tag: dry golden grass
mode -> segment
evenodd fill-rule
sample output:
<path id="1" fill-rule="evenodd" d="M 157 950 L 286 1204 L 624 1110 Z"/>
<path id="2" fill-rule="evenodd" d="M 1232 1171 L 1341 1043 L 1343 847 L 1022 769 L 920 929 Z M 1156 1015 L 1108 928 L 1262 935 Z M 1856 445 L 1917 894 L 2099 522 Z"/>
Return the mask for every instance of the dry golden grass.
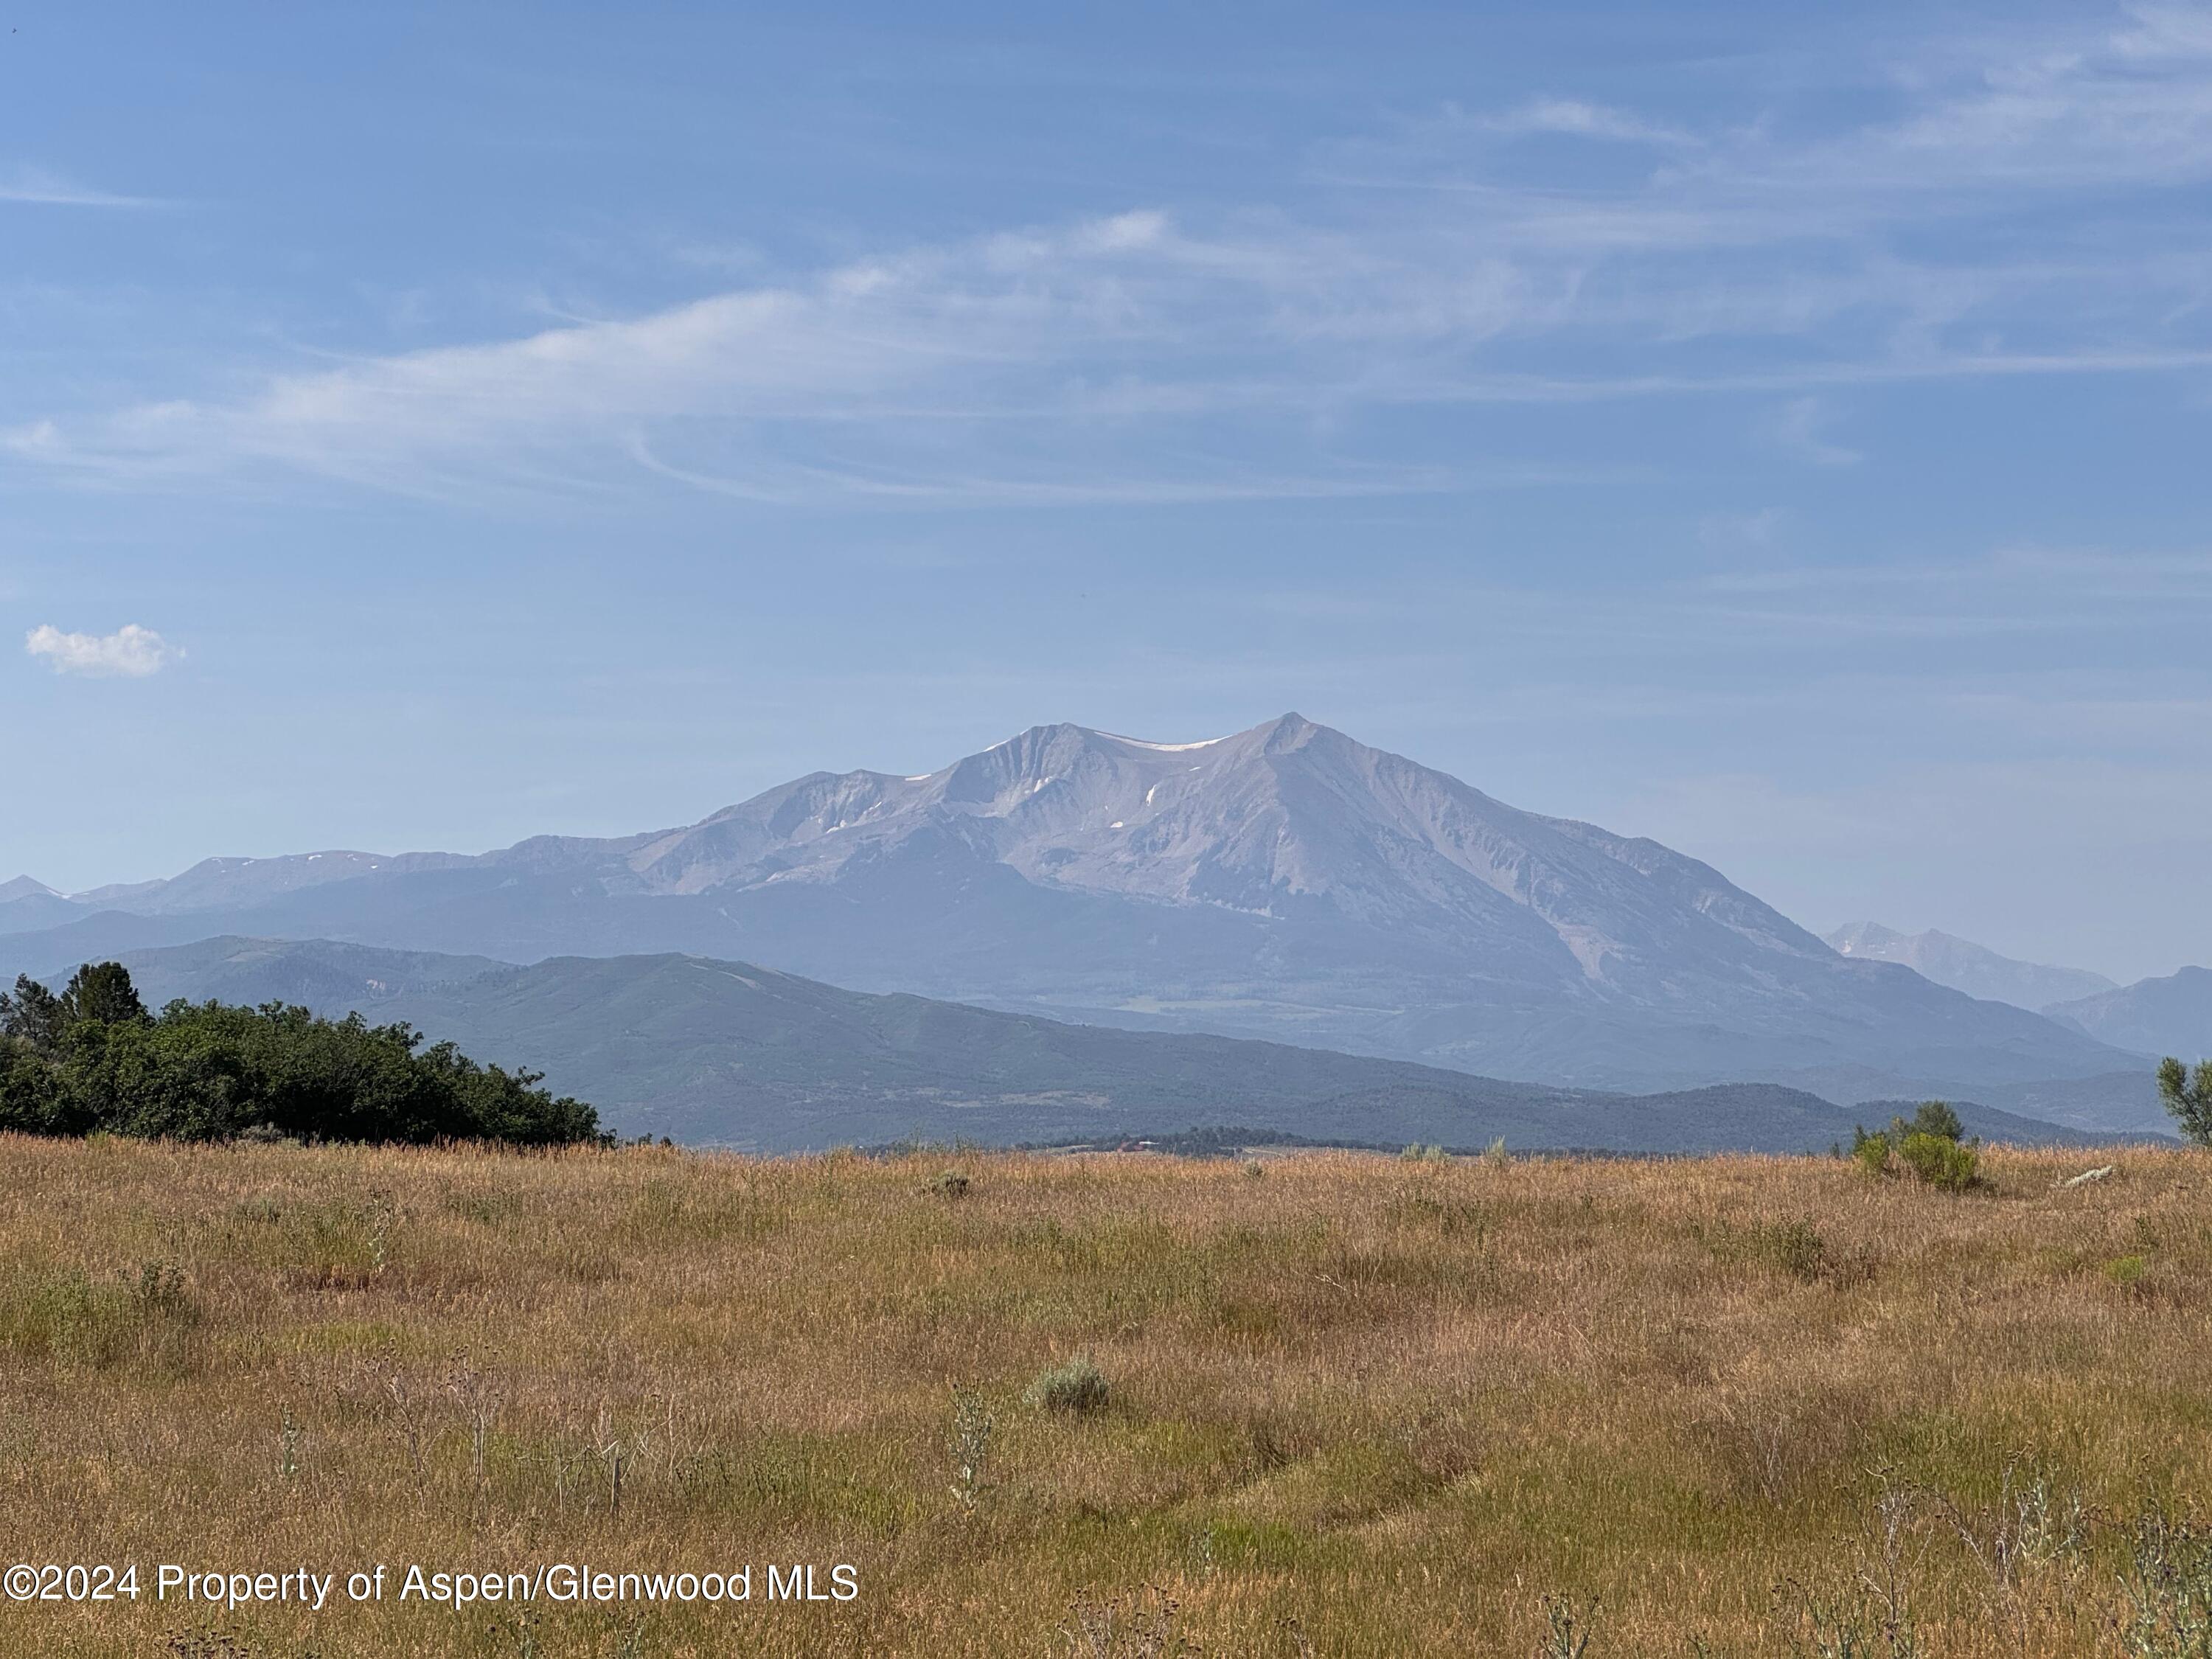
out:
<path id="1" fill-rule="evenodd" d="M 1994 1152 L 1985 1190 L 1947 1197 L 1821 1159 L 1418 1164 L 1349 1154 L 1273 1159 L 1264 1167 L 1112 1157 L 753 1162 L 646 1150 L 553 1154 L 59 1143 L 0 1139 L 0 1513 L 4 1559 L 233 1570 L 524 1569 L 553 1560 L 667 1572 L 754 1564 L 757 1600 L 744 1608 L 358 1606 L 197 1613 L 174 1604 L 0 1605 L 0 1650 L 37 1654 L 1004 1655 L 1176 1653 L 1184 1639 L 1211 1655 L 1548 1654 L 1547 1596 L 1601 1602 L 1587 1657 L 1814 1653 L 1808 1609 L 1866 1621 L 1893 1569 L 1927 1656 L 2124 1654 L 2121 1529 L 1997 1559 L 2007 1468 L 2117 1518 L 2212 1498 L 2212 1227 L 2202 1156 L 2120 1149 L 2112 1179 L 2069 1191 L 2053 1183 L 2100 1158 Z M 762 1604 L 757 1569 L 771 1562 L 855 1565 L 861 1594 L 848 1604 Z M 1109 1382 L 1103 1409 L 1052 1413 L 1022 1400 L 1041 1370 L 1084 1353 Z M 993 1424 L 977 1490 L 957 1491 L 954 1386 Z M 1158 1617 L 1170 1599 L 1174 1638 L 1149 1647 L 1133 1616 Z M 1110 1647 L 1084 1600 L 1123 1601 Z M 628 1458 L 618 1510 L 609 1504 L 609 1443 Z M 1898 1528 L 1887 1567 L 1880 1528 L 1885 1491 Z"/>

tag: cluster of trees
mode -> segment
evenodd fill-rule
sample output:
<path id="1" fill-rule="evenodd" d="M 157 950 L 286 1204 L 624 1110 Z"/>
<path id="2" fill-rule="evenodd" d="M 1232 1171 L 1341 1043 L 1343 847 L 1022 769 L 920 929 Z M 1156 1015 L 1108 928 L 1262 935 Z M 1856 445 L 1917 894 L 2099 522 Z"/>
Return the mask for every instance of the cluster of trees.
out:
<path id="1" fill-rule="evenodd" d="M 1966 1138 L 1963 1122 L 1948 1102 L 1932 1100 L 1920 1103 L 1911 1119 L 1894 1115 L 1888 1128 L 1870 1133 L 1863 1127 L 1855 1128 L 1851 1155 L 1869 1174 L 1879 1176 L 1907 1171 L 1922 1182 L 1942 1190 L 1961 1191 L 1975 1184 L 1978 1177 L 1978 1146 Z"/>
<path id="2" fill-rule="evenodd" d="M 328 1140 L 424 1143 L 450 1138 L 550 1146 L 605 1139 L 592 1106 L 538 1088 L 542 1074 L 476 1063 L 447 1042 L 424 1048 L 422 1036 L 404 1024 L 371 1027 L 357 1013 L 337 1022 L 276 1002 L 256 1008 L 179 1001 L 150 1013 L 120 963 L 85 964 L 58 994 L 25 976 L 0 1001 L 0 1130 L 70 1137 L 99 1130 L 138 1137 L 223 1141 L 247 1133 Z"/>

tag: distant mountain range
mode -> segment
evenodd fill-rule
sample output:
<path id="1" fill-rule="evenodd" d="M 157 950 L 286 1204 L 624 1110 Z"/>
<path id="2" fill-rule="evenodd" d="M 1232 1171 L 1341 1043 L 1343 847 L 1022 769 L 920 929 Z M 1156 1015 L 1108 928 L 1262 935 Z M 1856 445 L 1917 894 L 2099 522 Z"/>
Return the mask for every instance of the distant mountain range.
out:
<path id="1" fill-rule="evenodd" d="M 2115 981 L 2089 970 L 2033 963 L 2006 957 L 1978 944 L 1934 930 L 1908 935 L 1871 921 L 1851 924 L 1825 935 L 1826 942 L 1841 954 L 1856 959 L 1900 963 L 1935 982 L 1972 996 L 2040 1012 L 2055 1004 L 2116 989 Z"/>
<path id="2" fill-rule="evenodd" d="M 223 934 L 316 939 L 511 960 L 670 952 L 738 958 L 846 986 L 1122 1026 L 1256 1036 L 1549 1084 L 1643 1091 L 1846 1071 L 1999 1085 L 2140 1071 L 2141 1062 L 2070 1025 L 1936 985 L 1902 964 L 1841 955 L 1706 866 L 1654 842 L 1512 808 L 1458 781 L 1291 714 L 1228 738 L 1198 743 L 1152 743 L 1070 726 L 1046 726 L 921 775 L 814 773 L 685 827 L 604 840 L 542 837 L 484 855 L 336 853 L 210 860 L 172 879 L 62 897 L 24 886 L 0 903 L 0 968 L 54 970 L 88 957 Z"/>
<path id="3" fill-rule="evenodd" d="M 2150 1058 L 2172 1054 L 2192 1060 L 2212 1055 L 2212 969 L 2188 966 L 2170 975 L 2143 980 L 2124 987 L 2093 971 L 2017 962 L 1966 940 L 1933 930 L 1909 936 L 1870 921 L 1849 925 L 1826 936 L 1828 943 L 1845 956 L 1905 963 L 1928 979 L 1977 997 L 2029 1007 L 2114 1048 Z"/>
<path id="4" fill-rule="evenodd" d="M 2051 1018 L 2107 1043 L 2150 1055 L 2176 1055 L 2192 1060 L 2212 1056 L 2212 969 L 2192 965 L 2166 977 L 2148 979 L 2045 1009 Z"/>
<path id="5" fill-rule="evenodd" d="M 1049 1142 L 1235 1125 L 1324 1139 L 1477 1146 L 1501 1135 L 1514 1147 L 1676 1152 L 1825 1151 L 1868 1117 L 1802 1091 L 1758 1083 L 1639 1097 L 1496 1080 L 1437 1068 L 1261 1042 L 1081 1026 L 899 995 L 861 994 L 745 963 L 672 956 L 553 959 L 527 967 L 330 943 L 220 939 L 124 957 L 145 998 L 300 1002 L 334 1017 L 356 1009 L 378 1024 L 403 1019 L 481 1058 L 544 1069 L 553 1087 L 592 1100 L 618 1130 L 769 1152 L 899 1139 Z M 1970 1103 L 1960 1109 L 1974 1133 L 2017 1142 L 2069 1143 L 2087 1135 Z"/>

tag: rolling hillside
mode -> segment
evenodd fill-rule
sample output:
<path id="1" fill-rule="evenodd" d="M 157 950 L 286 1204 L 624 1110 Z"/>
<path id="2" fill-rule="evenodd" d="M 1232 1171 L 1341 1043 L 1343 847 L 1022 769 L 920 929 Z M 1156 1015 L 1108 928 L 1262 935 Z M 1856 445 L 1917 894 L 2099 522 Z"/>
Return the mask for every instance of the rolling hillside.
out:
<path id="1" fill-rule="evenodd" d="M 1004 1144 L 1229 1125 L 1390 1146 L 1420 1141 L 1473 1147 L 1503 1135 L 1513 1146 L 1665 1152 L 1822 1150 L 1849 1135 L 1856 1114 L 1808 1093 L 1770 1085 L 1740 1085 L 1644 1096 L 1549 1087 L 1273 1042 L 1080 1025 L 897 994 L 863 994 L 748 964 L 677 956 L 556 959 L 525 967 L 327 943 L 221 939 L 124 957 L 148 1000 L 296 1000 L 334 1016 L 356 1009 L 380 1023 L 403 1019 L 481 1058 L 544 1069 L 555 1089 L 591 1100 L 617 1130 L 770 1152 L 909 1138 Z M 1993 1138 L 2045 1144 L 2085 1138 L 2047 1123 L 1968 1105 L 1969 1127 Z"/>

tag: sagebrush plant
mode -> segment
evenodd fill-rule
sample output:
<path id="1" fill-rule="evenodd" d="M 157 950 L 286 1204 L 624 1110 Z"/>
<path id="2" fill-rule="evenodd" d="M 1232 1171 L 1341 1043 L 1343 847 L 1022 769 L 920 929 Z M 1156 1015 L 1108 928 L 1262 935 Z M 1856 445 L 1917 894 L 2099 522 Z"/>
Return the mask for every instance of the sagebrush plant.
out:
<path id="1" fill-rule="evenodd" d="M 1024 1391 L 1024 1401 L 1035 1407 L 1055 1413 L 1085 1414 L 1103 1410 L 1109 1402 L 1110 1390 L 1107 1380 L 1089 1354 L 1079 1354 L 1040 1373 Z"/>
<path id="2" fill-rule="evenodd" d="M 2130 1146 L 2124 1182 L 2057 1186 L 2111 1153 L 1984 1148 L 1973 1202 L 1826 1158 L 1516 1159 L 1508 1181 L 1476 1158 L 1411 1170 L 1390 1156 L 1285 1150 L 1253 1181 L 1233 1159 L 957 1153 L 971 1197 L 948 1204 L 931 1187 L 955 1154 L 757 1160 L 640 1146 L 549 1152 L 0 1139 L 0 1514 L 56 1559 L 115 1551 L 271 1571 L 374 1560 L 521 1567 L 558 1558 L 635 1571 L 850 1561 L 860 1598 L 812 1607 L 482 1608 L 473 1617 L 400 1603 L 252 1609 L 196 1624 L 156 1606 L 7 1609 L 11 1651 L 117 1659 L 208 1629 L 252 1657 L 485 1659 L 535 1640 L 545 1654 L 1038 1659 L 1063 1650 L 1079 1597 L 1149 1607 L 1147 1584 L 1176 1601 L 1172 1637 L 1221 1659 L 1469 1653 L 1528 1659 L 1552 1634 L 1538 1590 L 1604 1606 L 1583 1659 L 1784 1659 L 1814 1650 L 1807 1605 L 1771 1596 L 1784 1581 L 1883 1659 L 1909 1638 L 1930 1659 L 2175 1659 L 2203 1601 L 2191 1538 L 2212 1509 L 2212 1439 L 2197 1431 L 2212 1354 L 2203 1154 Z M 1032 1380 L 1076 1354 L 1110 1383 L 1106 1410 L 1069 1413 L 1016 1404 Z M 2142 1289 L 2124 1293 L 2100 1268 L 2121 1254 L 2146 1257 Z M 2137 1547 L 2146 1492 L 2172 1519 Z M 286 1413 L 301 1440 L 283 1475 Z"/>

